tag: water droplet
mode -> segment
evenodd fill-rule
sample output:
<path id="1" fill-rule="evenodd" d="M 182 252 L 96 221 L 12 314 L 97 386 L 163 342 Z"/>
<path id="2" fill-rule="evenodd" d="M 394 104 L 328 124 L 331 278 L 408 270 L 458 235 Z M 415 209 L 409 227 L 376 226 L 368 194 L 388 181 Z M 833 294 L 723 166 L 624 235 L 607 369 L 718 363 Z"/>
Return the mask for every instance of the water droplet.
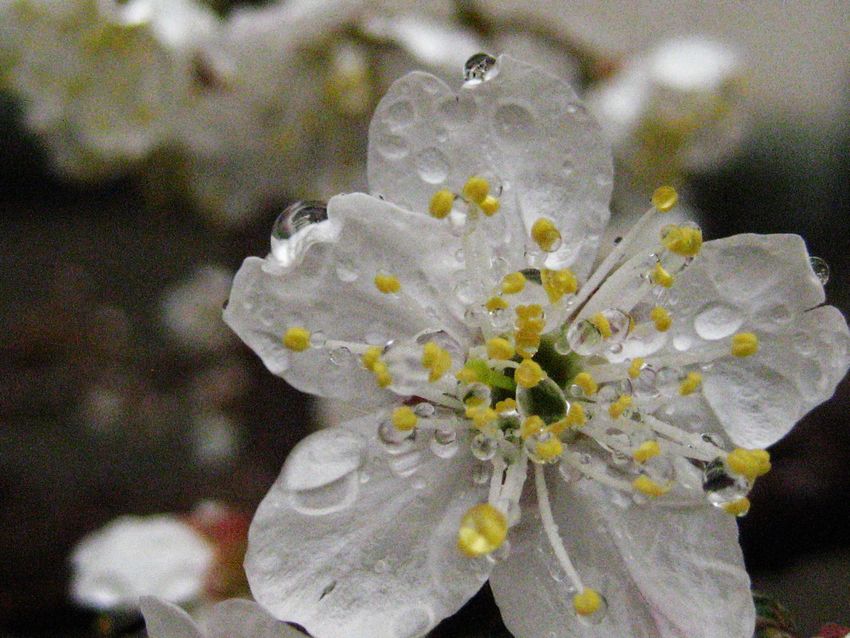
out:
<path id="1" fill-rule="evenodd" d="M 413 448 L 415 441 L 415 430 L 405 431 L 398 430 L 392 423 L 390 419 L 388 418 L 381 421 L 378 428 L 378 438 L 381 443 L 383 448 L 390 454 L 401 454 L 407 452 Z"/>
<path id="2" fill-rule="evenodd" d="M 450 167 L 449 162 L 443 152 L 436 148 L 431 147 L 423 150 L 415 157 L 415 164 L 418 172 L 423 181 L 432 184 L 438 184 L 444 182 L 448 174 Z"/>
<path id="3" fill-rule="evenodd" d="M 490 480 L 491 474 L 491 467 L 489 463 L 485 462 L 480 462 L 473 467 L 472 476 L 473 483 L 480 485 L 486 484 Z"/>
<path id="4" fill-rule="evenodd" d="M 347 366 L 352 364 L 355 360 L 355 359 L 350 349 L 344 346 L 341 346 L 334 348 L 330 351 L 329 356 L 331 363 L 337 366 Z"/>
<path id="5" fill-rule="evenodd" d="M 337 262 L 336 269 L 336 274 L 339 280 L 345 283 L 350 283 L 358 279 L 359 275 L 357 271 L 356 271 L 352 262 L 348 260 L 341 260 Z"/>
<path id="6" fill-rule="evenodd" d="M 810 259 L 810 264 L 812 269 L 822 286 L 826 285 L 830 277 L 830 268 L 827 262 L 823 259 L 813 255 Z"/>
<path id="7" fill-rule="evenodd" d="M 792 343 L 794 348 L 800 356 L 808 357 L 814 354 L 817 349 L 817 343 L 814 337 L 804 332 L 798 332 L 792 336 Z"/>
<path id="8" fill-rule="evenodd" d="M 474 101 L 471 97 L 463 96 L 448 98 L 441 103 L 438 108 L 441 115 L 446 126 L 452 129 L 463 126 L 472 122 L 477 112 L 477 107 Z"/>
<path id="9" fill-rule="evenodd" d="M 482 461 L 489 461 L 494 457 L 498 449 L 498 444 L 496 440 L 482 433 L 478 433 L 472 440 L 470 448 L 473 456 Z"/>
<path id="10" fill-rule="evenodd" d="M 400 454 L 398 454 L 389 459 L 388 464 L 391 470 L 396 476 L 403 477 L 407 477 L 412 475 L 417 472 L 424 459 L 422 452 L 418 450 L 411 450 Z"/>
<path id="11" fill-rule="evenodd" d="M 446 459 L 454 457 L 460 448 L 457 440 L 457 434 L 454 428 L 438 428 L 434 433 L 429 445 L 430 449 L 437 457 Z"/>
<path id="12" fill-rule="evenodd" d="M 376 144 L 378 150 L 386 159 L 393 160 L 398 160 L 407 156 L 409 152 L 408 144 L 405 139 L 399 136 L 388 133 L 383 133 L 378 136 Z"/>
<path id="13" fill-rule="evenodd" d="M 460 302 L 467 305 L 475 302 L 478 296 L 478 288 L 475 282 L 468 278 L 465 269 L 458 272 L 458 277 L 453 277 L 457 282 L 453 288 L 453 292 Z"/>
<path id="14" fill-rule="evenodd" d="M 607 614 L 608 608 L 608 603 L 606 598 L 600 593 L 600 604 L 597 610 L 591 614 L 585 615 L 581 615 L 577 614 L 577 618 L 580 624 L 588 626 L 598 625 L 603 621 Z"/>
<path id="15" fill-rule="evenodd" d="M 488 555 L 488 558 L 494 563 L 498 563 L 504 561 L 510 556 L 511 550 L 511 544 L 509 540 L 505 539 L 499 547 Z"/>
<path id="16" fill-rule="evenodd" d="M 494 117 L 494 122 L 496 133 L 504 140 L 515 144 L 520 143 L 525 143 L 528 136 L 534 131 L 534 117 L 528 109 L 521 105 L 516 103 L 507 103 L 499 106 L 496 110 Z"/>
<path id="17" fill-rule="evenodd" d="M 280 213 L 273 225 L 271 235 L 271 252 L 279 261 L 286 262 L 291 259 L 291 251 L 287 242 L 298 232 L 312 225 L 327 220 L 327 206 L 323 202 L 313 201 L 299 201 L 290 205 Z"/>
<path id="18" fill-rule="evenodd" d="M 316 331 L 311 334 L 310 339 L 310 343 L 313 348 L 323 348 L 327 340 L 324 334 L 320 331 Z"/>
<path id="19" fill-rule="evenodd" d="M 602 314 L 608 321 L 611 332 L 611 336 L 606 339 L 610 343 L 621 343 L 628 335 L 632 321 L 630 315 L 616 308 L 602 310 Z"/>
<path id="20" fill-rule="evenodd" d="M 656 382 L 657 380 L 657 373 L 653 367 L 646 365 L 641 369 L 637 378 L 631 380 L 631 393 L 635 398 L 646 399 L 657 397 L 659 393 Z"/>
<path id="21" fill-rule="evenodd" d="M 700 311 L 694 320 L 694 328 L 698 336 L 707 340 L 715 340 L 724 338 L 736 332 L 744 322 L 744 316 L 737 308 L 721 303 L 713 303 Z"/>
<path id="22" fill-rule="evenodd" d="M 766 311 L 766 315 L 769 321 L 776 326 L 781 328 L 789 325 L 793 319 L 793 315 L 791 309 L 784 304 L 778 304 L 771 307 Z"/>
<path id="23" fill-rule="evenodd" d="M 675 335 L 672 342 L 675 349 L 681 352 L 689 350 L 693 344 L 693 340 L 689 335 Z"/>
<path id="24" fill-rule="evenodd" d="M 287 491 L 293 508 L 305 515 L 324 515 L 344 509 L 353 503 L 359 491 L 359 470 L 363 463 L 362 440 L 356 434 L 340 429 L 316 432 L 305 439 L 295 447 L 288 457 L 282 473 L 283 486 Z"/>
<path id="25" fill-rule="evenodd" d="M 718 458 L 706 465 L 703 477 L 703 489 L 709 502 L 716 507 L 721 507 L 725 504 L 732 502 L 746 496 L 749 490 L 749 486 L 746 480 L 741 477 L 733 477 L 727 473 L 723 458 Z"/>
<path id="26" fill-rule="evenodd" d="M 432 614 L 429 608 L 422 606 L 404 609 L 399 615 L 393 625 L 393 634 L 399 638 L 418 638 L 424 634 L 430 628 L 433 623 Z"/>
<path id="27" fill-rule="evenodd" d="M 712 433 L 706 432 L 700 434 L 701 440 L 722 449 L 726 446 L 722 436 L 717 433 Z"/>
<path id="28" fill-rule="evenodd" d="M 463 78 L 467 86 L 473 86 L 492 79 L 498 75 L 499 71 L 498 61 L 494 57 L 484 53 L 477 53 L 469 58 L 464 65 L 463 74 Z"/>
<path id="29" fill-rule="evenodd" d="M 387 109 L 385 117 L 391 127 L 396 128 L 402 128 L 411 124 L 415 114 L 413 106 L 408 100 L 400 100 L 390 105 Z"/>
<path id="30" fill-rule="evenodd" d="M 669 367 L 664 367 L 657 371 L 656 378 L 656 386 L 659 392 L 667 396 L 673 396 L 677 394 L 683 374 L 677 369 Z"/>
<path id="31" fill-rule="evenodd" d="M 423 401 L 415 405 L 413 409 L 414 413 L 419 417 L 424 418 L 429 418 L 434 415 L 436 410 L 434 405 L 425 401 Z"/>
<path id="32" fill-rule="evenodd" d="M 510 272 L 510 265 L 506 259 L 502 257 L 494 257 L 491 261 L 490 268 L 491 266 L 491 273 L 495 280 L 499 281 Z"/>
<path id="33" fill-rule="evenodd" d="M 585 319 L 570 325 L 566 333 L 566 339 L 571 350 L 582 356 L 588 356 L 595 353 L 602 344 L 602 336 L 598 329 L 589 321 Z"/>

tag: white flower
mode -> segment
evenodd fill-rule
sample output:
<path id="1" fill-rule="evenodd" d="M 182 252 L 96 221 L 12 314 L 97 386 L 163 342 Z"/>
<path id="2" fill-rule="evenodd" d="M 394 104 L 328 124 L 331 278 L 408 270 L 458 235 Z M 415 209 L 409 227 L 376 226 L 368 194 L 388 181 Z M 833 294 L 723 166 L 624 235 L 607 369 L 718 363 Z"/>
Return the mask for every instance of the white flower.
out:
<path id="1" fill-rule="evenodd" d="M 182 609 L 160 598 L 148 596 L 141 599 L 141 609 L 146 622 L 147 635 L 152 638 L 304 638 L 304 634 L 287 625 L 272 618 L 253 601 L 241 599 L 231 599 L 218 603 L 205 613 L 200 626 Z"/>
<path id="2" fill-rule="evenodd" d="M 211 37 L 216 27 L 215 15 L 192 0 L 72 0 L 64 3 L 53 0 L 5 0 L 0 3 L 0 39 L 11 66 L 6 75 L 6 84 L 24 99 L 27 124 L 44 137 L 62 167 L 81 175 L 100 162 L 119 163 L 138 159 L 171 138 L 175 118 L 191 99 L 195 56 L 199 43 Z"/>
<path id="3" fill-rule="evenodd" d="M 75 548 L 71 556 L 73 571 L 71 595 L 79 604 L 101 610 L 136 609 L 140 596 L 155 594 L 173 602 L 190 602 L 198 600 L 204 592 L 205 581 L 214 559 L 212 546 L 185 522 L 173 515 L 156 515 L 147 517 L 123 516 L 83 538 Z"/>
<path id="4" fill-rule="evenodd" d="M 470 63 L 467 83 L 457 92 L 427 73 L 412 73 L 394 84 L 376 110 L 370 129 L 368 174 L 373 195 L 353 194 L 291 208 L 275 223 L 270 257 L 247 259 L 236 277 L 225 319 L 274 372 L 305 392 L 358 404 L 362 416 L 310 436 L 296 447 L 252 522 L 246 567 L 253 594 L 276 617 L 301 624 L 318 638 L 398 638 L 419 636 L 462 605 L 488 578 L 508 628 L 519 637 L 591 635 L 676 638 L 751 637 L 754 613 L 733 516 L 745 513 L 752 481 L 769 469 L 769 455 L 760 449 L 782 437 L 805 412 L 829 397 L 848 366 L 848 329 L 840 312 L 829 306 L 800 237 L 744 235 L 703 243 L 700 229 L 686 224 L 659 229 L 676 198 L 673 189 L 658 189 L 652 207 L 601 264 L 593 264 L 611 190 L 611 160 L 597 127 L 567 84 L 507 56 Z"/>

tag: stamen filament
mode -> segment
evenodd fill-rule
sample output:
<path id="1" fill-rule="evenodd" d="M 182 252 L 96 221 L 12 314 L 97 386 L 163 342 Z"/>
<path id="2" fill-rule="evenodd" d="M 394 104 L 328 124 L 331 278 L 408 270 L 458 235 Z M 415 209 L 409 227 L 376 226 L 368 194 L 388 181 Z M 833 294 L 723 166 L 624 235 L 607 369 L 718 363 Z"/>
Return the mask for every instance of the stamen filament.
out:
<path id="1" fill-rule="evenodd" d="M 543 527 L 553 551 L 563 569 L 577 591 L 582 592 L 584 587 L 577 571 L 571 561 L 560 537 L 558 528 L 553 518 L 546 485 L 543 465 L 534 464 L 535 478 L 535 485 L 539 510 Z"/>
<path id="2" fill-rule="evenodd" d="M 505 470 L 505 463 L 502 457 L 498 454 L 492 459 L 493 469 L 490 485 L 488 499 L 488 503 L 492 505 L 496 505 L 499 499 L 500 493 L 502 488 Z"/>

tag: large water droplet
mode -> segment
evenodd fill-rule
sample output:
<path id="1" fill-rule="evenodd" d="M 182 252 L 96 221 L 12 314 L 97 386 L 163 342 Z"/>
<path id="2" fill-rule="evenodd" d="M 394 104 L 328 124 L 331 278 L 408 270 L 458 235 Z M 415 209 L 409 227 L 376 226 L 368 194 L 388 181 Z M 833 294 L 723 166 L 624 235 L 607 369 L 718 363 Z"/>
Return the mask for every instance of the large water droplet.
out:
<path id="1" fill-rule="evenodd" d="M 810 264 L 816 276 L 822 285 L 826 285 L 830 277 L 830 268 L 827 262 L 823 259 L 813 255 L 810 259 Z"/>
<path id="2" fill-rule="evenodd" d="M 333 365 L 343 367 L 353 365 L 355 358 L 353 354 L 349 348 L 344 346 L 339 346 L 331 350 L 329 354 L 329 359 Z"/>
<path id="3" fill-rule="evenodd" d="M 390 105 L 387 109 L 385 117 L 391 127 L 396 128 L 402 128 L 411 124 L 414 118 L 414 109 L 412 104 L 406 100 L 400 100 Z"/>
<path id="4" fill-rule="evenodd" d="M 715 340 L 724 338 L 736 332 L 744 322 L 744 316 L 737 308 L 721 303 L 714 303 L 701 310 L 694 320 L 694 329 L 701 338 L 708 340 Z"/>
<path id="5" fill-rule="evenodd" d="M 496 440 L 482 433 L 478 433 L 472 440 L 470 447 L 473 456 L 482 461 L 489 461 L 494 457 L 498 449 L 498 444 Z"/>
<path id="6" fill-rule="evenodd" d="M 422 452 L 418 450 L 411 450 L 404 453 L 396 455 L 389 459 L 388 464 L 391 470 L 396 476 L 403 477 L 407 477 L 413 475 L 419 468 L 424 460 Z"/>
<path id="7" fill-rule="evenodd" d="M 706 465 L 703 477 L 703 489 L 709 502 L 714 506 L 719 507 L 744 497 L 749 492 L 749 486 L 746 480 L 741 477 L 733 477 L 726 471 L 725 464 L 722 458 L 718 458 Z"/>
<path id="8" fill-rule="evenodd" d="M 363 440 L 354 433 L 340 429 L 320 431 L 311 435 L 296 446 L 287 459 L 281 478 L 283 486 L 288 493 L 293 508 L 305 515 L 324 515 L 347 508 L 355 501 L 359 490 L 359 470 L 363 462 Z"/>
<path id="9" fill-rule="evenodd" d="M 287 262 L 292 258 L 293 252 L 289 245 L 289 240 L 300 231 L 320 222 L 327 220 L 327 206 L 323 202 L 313 201 L 298 201 L 287 207 L 277 218 L 273 225 L 270 240 L 272 253 L 278 261 Z"/>
<path id="10" fill-rule="evenodd" d="M 418 153 L 415 159 L 415 164 L 418 172 L 423 181 L 432 184 L 438 184 L 444 182 L 448 175 L 450 167 L 449 162 L 444 153 L 438 149 L 433 147 L 425 149 Z"/>
<path id="11" fill-rule="evenodd" d="M 467 86 L 473 86 L 492 79 L 498 75 L 499 71 L 498 61 L 494 57 L 484 53 L 477 53 L 469 58 L 464 65 L 463 74 L 463 78 Z"/>
<path id="12" fill-rule="evenodd" d="M 378 438 L 384 449 L 391 454 L 401 454 L 409 451 L 413 448 L 415 440 L 415 430 L 405 431 L 400 430 L 395 427 L 390 419 L 386 418 L 379 423 L 378 432 Z"/>
<path id="13" fill-rule="evenodd" d="M 503 140 L 515 143 L 524 143 L 527 137 L 532 133 L 534 126 L 534 118 L 527 108 L 519 104 L 513 103 L 507 103 L 499 106 L 495 112 L 494 123 L 496 132 Z"/>
<path id="14" fill-rule="evenodd" d="M 431 450 L 436 456 L 446 459 L 454 457 L 457 453 L 459 449 L 459 445 L 457 439 L 457 434 L 454 428 L 438 428 L 434 433 L 429 445 Z"/>
<path id="15" fill-rule="evenodd" d="M 600 347 L 602 343 L 602 336 L 598 329 L 589 321 L 585 319 L 577 322 L 570 325 L 566 332 L 566 339 L 571 350 L 582 356 L 588 356 L 595 353 Z"/>

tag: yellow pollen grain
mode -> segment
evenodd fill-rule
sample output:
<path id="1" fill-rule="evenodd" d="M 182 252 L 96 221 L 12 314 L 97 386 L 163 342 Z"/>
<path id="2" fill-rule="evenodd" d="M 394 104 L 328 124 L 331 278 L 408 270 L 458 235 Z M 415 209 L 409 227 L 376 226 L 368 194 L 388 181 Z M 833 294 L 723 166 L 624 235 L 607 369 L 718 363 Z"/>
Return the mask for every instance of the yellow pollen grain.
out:
<path id="1" fill-rule="evenodd" d="M 596 327 L 603 339 L 611 338 L 612 332 L 610 323 L 603 313 L 599 312 L 590 317 L 589 320 L 592 325 Z"/>
<path id="2" fill-rule="evenodd" d="M 532 226 L 530 235 L 533 241 L 545 252 L 551 252 L 557 249 L 561 242 L 561 234 L 555 225 L 553 221 L 545 217 L 541 217 L 536 220 Z"/>
<path id="3" fill-rule="evenodd" d="M 381 347 L 377 346 L 370 346 L 361 357 L 361 361 L 364 367 L 368 370 L 373 371 L 375 363 L 379 361 L 382 351 Z"/>
<path id="4" fill-rule="evenodd" d="M 595 395 L 598 390 L 598 385 L 591 374 L 586 372 L 580 372 L 573 378 L 573 384 L 577 385 L 583 392 L 587 396 Z"/>
<path id="5" fill-rule="evenodd" d="M 372 371 L 375 376 L 376 381 L 380 388 L 385 388 L 392 384 L 392 378 L 389 372 L 388 366 L 385 362 L 378 360 L 372 365 Z"/>
<path id="6" fill-rule="evenodd" d="M 641 443 L 632 455 L 634 460 L 639 463 L 644 463 L 648 460 L 659 455 L 661 452 L 660 444 L 654 440 L 648 440 Z"/>
<path id="7" fill-rule="evenodd" d="M 478 405 L 467 407 L 465 413 L 467 418 L 471 419 L 475 428 L 481 431 L 498 418 L 497 412 L 492 408 L 486 405 Z"/>
<path id="8" fill-rule="evenodd" d="M 575 428 L 583 426 L 587 420 L 583 406 L 579 403 L 573 402 L 570 407 L 564 420 L 565 420 L 568 426 Z"/>
<path id="9" fill-rule="evenodd" d="M 487 195 L 479 204 L 482 211 L 487 217 L 492 216 L 499 210 L 500 204 L 499 199 L 491 195 Z"/>
<path id="10" fill-rule="evenodd" d="M 310 347 L 310 332 L 302 327 L 290 327 L 284 334 L 282 340 L 284 346 L 289 350 L 299 352 L 306 350 Z"/>
<path id="11" fill-rule="evenodd" d="M 564 432 L 569 429 L 570 425 L 566 417 L 563 418 L 548 425 L 547 429 L 545 430 L 555 436 L 560 436 Z"/>
<path id="12" fill-rule="evenodd" d="M 388 294 L 393 294 L 398 293 L 401 289 L 401 285 L 397 277 L 393 275 L 380 273 L 375 276 L 374 281 L 375 286 L 381 293 Z"/>
<path id="13" fill-rule="evenodd" d="M 490 359 L 501 360 L 511 360 L 515 355 L 515 348 L 508 340 L 498 337 L 490 338 L 486 343 L 487 354 Z"/>
<path id="14" fill-rule="evenodd" d="M 694 393 L 698 389 L 702 382 L 702 375 L 697 372 L 689 372 L 684 380 L 680 383 L 679 390 L 679 394 L 682 396 L 687 396 Z"/>
<path id="15" fill-rule="evenodd" d="M 476 557 L 491 553 L 502 545 L 506 537 L 508 529 L 507 519 L 503 513 L 492 505 L 485 503 L 476 505 L 469 509 L 461 520 L 458 535 L 458 548 L 465 555 L 469 557 Z"/>
<path id="16" fill-rule="evenodd" d="M 602 596 L 596 591 L 589 588 L 585 588 L 581 591 L 573 596 L 573 603 L 574 609 L 579 616 L 589 616 L 597 612 L 602 605 Z"/>
<path id="17" fill-rule="evenodd" d="M 671 186 L 665 186 L 658 187 L 653 193 L 651 199 L 651 203 L 659 212 L 664 213 L 668 212 L 678 204 L 678 192 Z"/>
<path id="18" fill-rule="evenodd" d="M 470 384 L 479 381 L 477 372 L 473 369 L 468 367 L 464 367 L 456 373 L 455 377 L 460 381 L 464 383 Z"/>
<path id="19" fill-rule="evenodd" d="M 429 370 L 429 382 L 434 383 L 444 376 L 450 370 L 452 363 L 451 356 L 449 352 L 433 342 L 428 342 L 423 347 L 423 353 L 421 361 L 423 367 Z"/>
<path id="20" fill-rule="evenodd" d="M 544 441 L 537 442 L 534 448 L 534 455 L 541 460 L 545 462 L 548 462 L 560 457 L 563 452 L 563 446 L 560 440 L 554 437 Z"/>
<path id="21" fill-rule="evenodd" d="M 532 415 L 524 419 L 520 427 L 520 437 L 525 440 L 541 432 L 545 427 L 545 423 L 542 418 L 536 415 Z"/>
<path id="22" fill-rule="evenodd" d="M 515 311 L 518 317 L 522 319 L 534 318 L 543 316 L 543 309 L 541 305 L 537 304 L 530 304 L 528 305 L 520 305 L 516 307 Z"/>
<path id="23" fill-rule="evenodd" d="M 465 198 L 479 205 L 481 205 L 486 199 L 489 193 L 489 183 L 485 178 L 478 176 L 474 176 L 469 178 L 463 187 L 463 194 Z"/>
<path id="24" fill-rule="evenodd" d="M 430 215 L 438 219 L 443 219 L 449 215 L 453 207 L 455 196 L 451 191 L 444 189 L 436 192 L 432 197 L 429 204 L 429 211 Z"/>
<path id="25" fill-rule="evenodd" d="M 697 255 L 701 248 L 703 239 L 701 229 L 687 226 L 675 226 L 664 228 L 661 241 L 665 248 L 680 256 L 687 257 L 693 257 Z"/>
<path id="26" fill-rule="evenodd" d="M 576 292 L 578 288 L 577 278 L 572 271 L 568 269 L 558 270 L 541 269 L 541 282 L 545 292 L 547 293 L 550 303 L 557 303 L 565 294 L 572 294 Z"/>
<path id="27" fill-rule="evenodd" d="M 650 318 L 653 322 L 656 329 L 660 332 L 666 332 L 670 327 L 672 323 L 672 319 L 669 312 L 664 308 L 660 306 L 655 306 L 650 313 Z"/>
<path id="28" fill-rule="evenodd" d="M 546 376 L 540 365 L 530 359 L 526 359 L 515 369 L 514 378 L 517 384 L 522 387 L 527 389 L 532 388 L 539 384 Z"/>
<path id="29" fill-rule="evenodd" d="M 393 425 L 397 430 L 404 431 L 412 431 L 416 426 L 418 419 L 413 410 L 408 406 L 400 406 L 393 410 L 391 419 Z"/>
<path id="30" fill-rule="evenodd" d="M 631 362 L 628 371 L 628 376 L 633 379 L 637 379 L 639 377 L 645 361 L 643 357 L 635 357 Z"/>
<path id="31" fill-rule="evenodd" d="M 517 410 L 517 404 L 514 398 L 507 398 L 500 401 L 495 404 L 494 408 L 496 412 L 501 414 Z"/>
<path id="32" fill-rule="evenodd" d="M 726 465 L 732 472 L 745 477 L 751 481 L 769 472 L 771 468 L 770 455 L 766 450 L 760 449 L 755 449 L 751 450 L 740 448 L 736 448 L 729 453 L 726 459 Z"/>
<path id="33" fill-rule="evenodd" d="M 621 417 L 624 412 L 632 405 L 632 397 L 628 394 L 622 394 L 616 401 L 609 406 L 609 415 L 614 419 Z"/>
<path id="34" fill-rule="evenodd" d="M 751 505 L 750 500 L 746 497 L 743 497 L 722 505 L 722 509 L 729 514 L 738 517 L 744 516 L 749 512 Z"/>
<path id="35" fill-rule="evenodd" d="M 545 319 L 541 317 L 523 317 L 516 320 L 515 325 L 519 331 L 520 330 L 540 334 L 543 330 L 545 326 Z"/>
<path id="36" fill-rule="evenodd" d="M 637 491 L 652 497 L 658 497 L 663 495 L 668 492 L 670 488 L 668 486 L 664 486 L 654 481 L 645 475 L 641 475 L 632 481 L 632 487 Z"/>
<path id="37" fill-rule="evenodd" d="M 498 296 L 494 296 L 489 298 L 485 304 L 486 309 L 491 312 L 499 310 L 505 310 L 509 307 L 509 303 L 502 298 Z"/>
<path id="38" fill-rule="evenodd" d="M 751 356 L 758 352 L 759 346 L 759 341 L 757 336 L 753 333 L 738 333 L 731 338 L 731 354 L 737 357 L 742 358 Z"/>
<path id="39" fill-rule="evenodd" d="M 675 280 L 674 276 L 664 269 L 660 263 L 657 262 L 650 274 L 650 278 L 652 282 L 665 288 L 671 288 Z"/>
<path id="40" fill-rule="evenodd" d="M 526 282 L 526 277 L 520 272 L 518 271 L 507 274 L 503 279 L 501 285 L 501 289 L 504 294 L 515 294 L 520 292 L 525 288 Z"/>

